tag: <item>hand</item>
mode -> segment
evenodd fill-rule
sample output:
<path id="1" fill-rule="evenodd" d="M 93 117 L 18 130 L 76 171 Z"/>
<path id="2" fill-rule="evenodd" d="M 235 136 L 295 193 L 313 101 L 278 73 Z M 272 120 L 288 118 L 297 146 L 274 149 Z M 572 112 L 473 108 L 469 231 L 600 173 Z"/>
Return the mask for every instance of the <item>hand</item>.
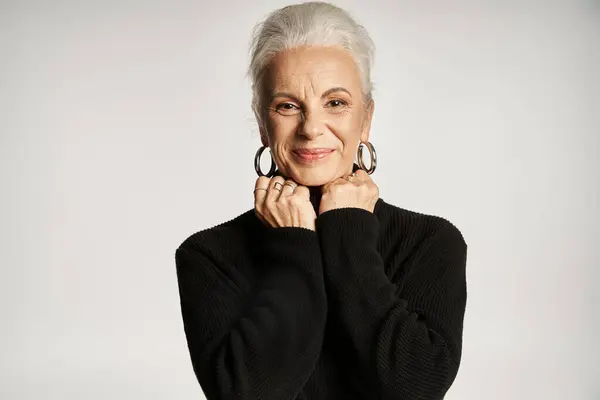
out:
<path id="1" fill-rule="evenodd" d="M 349 174 L 323 185 L 319 211 L 319 216 L 325 212 L 333 209 L 349 207 L 360 208 L 373 212 L 379 196 L 379 191 L 378 187 L 364 170 L 360 169 L 353 174 Z"/>
<path id="2" fill-rule="evenodd" d="M 291 179 L 286 180 L 280 176 L 269 178 L 265 176 L 260 176 L 256 181 L 254 194 L 255 202 L 255 213 L 260 220 L 266 225 L 274 228 L 281 227 L 302 227 L 315 231 L 315 226 L 316 214 L 309 197 L 310 193 L 306 186 L 299 185 Z"/>

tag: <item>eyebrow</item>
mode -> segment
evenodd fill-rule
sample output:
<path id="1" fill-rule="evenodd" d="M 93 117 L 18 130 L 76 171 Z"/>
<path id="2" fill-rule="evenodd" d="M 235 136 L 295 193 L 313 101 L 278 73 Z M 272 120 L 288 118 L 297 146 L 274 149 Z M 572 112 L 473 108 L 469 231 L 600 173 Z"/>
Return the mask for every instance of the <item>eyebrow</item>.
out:
<path id="1" fill-rule="evenodd" d="M 349 91 L 342 87 L 334 87 L 325 91 L 321 96 L 321 98 L 327 97 L 329 95 L 336 92 L 343 92 L 347 93 L 350 97 L 352 97 Z M 300 101 L 297 97 L 290 93 L 284 92 L 275 92 L 271 97 L 270 101 L 278 97 L 286 97 L 291 98 L 297 101 Z"/>

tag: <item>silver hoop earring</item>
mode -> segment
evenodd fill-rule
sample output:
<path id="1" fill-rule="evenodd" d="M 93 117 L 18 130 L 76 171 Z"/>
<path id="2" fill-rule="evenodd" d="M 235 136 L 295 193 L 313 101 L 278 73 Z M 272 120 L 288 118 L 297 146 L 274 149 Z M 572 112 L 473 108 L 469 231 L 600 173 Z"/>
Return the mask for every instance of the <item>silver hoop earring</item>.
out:
<path id="1" fill-rule="evenodd" d="M 367 141 L 368 142 L 361 142 L 358 148 L 357 153 L 357 161 L 359 168 L 364 170 L 370 175 L 375 171 L 377 164 L 377 158 L 375 149 L 371 143 Z M 363 161 L 363 147 L 366 146 L 370 153 L 371 165 L 369 169 L 366 169 L 365 165 Z"/>
<path id="2" fill-rule="evenodd" d="M 271 154 L 271 166 L 269 171 L 266 175 L 262 173 L 260 161 L 262 153 L 268 147 L 263 145 L 263 146 L 259 148 L 255 155 L 254 163 L 255 171 L 257 172 L 258 176 L 263 176 L 272 177 L 276 169 L 276 165 Z"/>

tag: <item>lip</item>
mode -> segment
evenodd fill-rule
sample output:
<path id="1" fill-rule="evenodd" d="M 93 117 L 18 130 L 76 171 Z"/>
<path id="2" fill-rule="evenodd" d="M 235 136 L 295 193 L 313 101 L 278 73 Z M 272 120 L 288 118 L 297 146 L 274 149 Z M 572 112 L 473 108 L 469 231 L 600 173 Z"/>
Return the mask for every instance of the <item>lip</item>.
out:
<path id="1" fill-rule="evenodd" d="M 295 153 L 300 154 L 319 154 L 332 152 L 335 149 L 327 148 L 307 148 L 303 149 L 302 148 L 293 150 Z"/>
<path id="2" fill-rule="evenodd" d="M 312 149 L 297 149 L 293 151 L 293 153 L 297 159 L 303 162 L 307 162 L 318 161 L 324 159 L 333 153 L 335 149 L 323 148 L 316 148 Z"/>

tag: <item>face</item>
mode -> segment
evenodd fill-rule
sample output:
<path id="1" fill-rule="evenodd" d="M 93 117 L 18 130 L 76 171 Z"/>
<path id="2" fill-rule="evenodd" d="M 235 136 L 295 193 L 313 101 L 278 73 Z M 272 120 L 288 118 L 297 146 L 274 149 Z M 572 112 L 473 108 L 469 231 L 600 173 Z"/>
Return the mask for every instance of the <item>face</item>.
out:
<path id="1" fill-rule="evenodd" d="M 374 103 L 365 108 L 360 75 L 352 56 L 346 50 L 336 47 L 304 46 L 282 52 L 275 56 L 267 68 L 263 82 L 263 118 L 264 124 L 261 128 L 261 138 L 263 145 L 269 146 L 278 169 L 284 174 L 300 184 L 307 186 L 319 186 L 351 172 L 359 141 L 368 141 Z M 299 150 L 317 150 L 324 151 L 319 154 L 303 153 Z"/>

